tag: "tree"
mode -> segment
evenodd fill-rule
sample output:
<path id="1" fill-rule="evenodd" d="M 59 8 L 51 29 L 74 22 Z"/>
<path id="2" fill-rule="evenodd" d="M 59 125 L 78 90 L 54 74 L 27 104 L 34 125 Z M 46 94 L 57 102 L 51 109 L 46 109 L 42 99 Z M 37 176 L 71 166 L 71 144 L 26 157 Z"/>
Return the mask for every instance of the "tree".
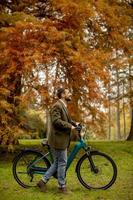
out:
<path id="1" fill-rule="evenodd" d="M 131 69 L 131 65 L 129 65 L 129 92 L 130 106 L 131 121 L 130 131 L 129 134 L 127 138 L 127 140 L 133 140 L 133 98 L 132 83 L 133 77 L 132 76 Z"/>
<path id="2" fill-rule="evenodd" d="M 14 121 L 14 126 L 18 127 L 19 123 L 17 118 L 14 118 L 18 103 L 16 105 L 14 102 L 18 101 L 19 105 L 29 103 L 34 96 L 38 96 L 38 104 L 41 104 L 45 108 L 53 102 L 53 96 L 54 88 L 60 84 L 68 86 L 74 93 L 73 100 L 74 104 L 69 106 L 74 118 L 78 120 L 84 119 L 86 109 L 88 117 L 86 121 L 89 127 L 99 133 L 104 131 L 103 125 L 106 119 L 106 115 L 101 107 L 106 108 L 108 104 L 107 91 L 109 79 L 109 71 L 108 66 L 113 64 L 115 67 L 119 63 L 120 68 L 123 66 L 117 56 L 114 60 L 112 55 L 114 50 L 121 50 L 128 58 L 131 54 L 131 49 L 132 43 L 128 36 L 129 30 L 132 24 L 132 11 L 129 5 L 123 2 L 117 1 L 108 1 L 102 0 L 96 1 L 92 0 L 89 2 L 81 0 L 81 1 L 54 0 L 42 2 L 43 1 L 17 1 L 2 1 L 1 8 L 1 28 L 0 37 L 2 41 L 0 49 L 1 83 L 1 92 L 4 89 L 8 91 L 4 97 L 5 102 L 8 102 L 8 106 L 13 106 L 13 114 L 9 113 L 9 109 L 2 107 L 4 113 L 2 118 L 6 117 L 6 124 L 3 125 L 5 119 L 1 119 L 1 125 L 3 129 L 9 125 L 11 130 Z M 43 73 L 43 82 L 40 78 L 40 73 Z M 8 100 L 12 90 L 11 103 Z M 37 9 L 35 5 L 42 8 L 41 10 Z M 15 91 L 19 89 L 20 94 Z M 33 7 L 31 8 L 31 2 Z M 25 92 L 23 94 L 23 88 Z M 7 116 L 9 121 L 7 122 Z"/>

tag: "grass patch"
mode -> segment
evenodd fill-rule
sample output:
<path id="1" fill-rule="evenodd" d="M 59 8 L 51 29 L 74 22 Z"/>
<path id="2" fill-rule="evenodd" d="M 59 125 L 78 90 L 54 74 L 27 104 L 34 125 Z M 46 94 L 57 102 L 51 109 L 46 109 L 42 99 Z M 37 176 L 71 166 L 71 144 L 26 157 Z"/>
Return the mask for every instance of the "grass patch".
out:
<path id="1" fill-rule="evenodd" d="M 41 192 L 36 188 L 25 189 L 18 185 L 14 179 L 12 175 L 12 160 L 15 154 L 1 154 L 0 161 L 0 195 L 1 193 L 0 200 L 13 200 L 17 199 L 22 200 L 45 200 L 43 199 L 52 200 L 59 200 L 63 199 L 63 200 L 67 199 L 72 200 L 133 200 L 133 189 L 132 191 L 133 183 L 133 150 L 132 145 L 133 147 L 133 142 L 127 142 L 129 141 L 121 142 L 113 142 L 98 141 L 100 142 L 94 141 L 89 141 L 88 143 L 92 148 L 97 149 L 108 154 L 113 158 L 117 165 L 118 169 L 118 177 L 116 183 L 109 189 L 104 191 L 102 190 L 88 190 L 83 187 L 79 182 L 76 175 L 75 171 L 75 167 L 78 160 L 83 153 L 82 151 L 78 154 L 74 162 L 68 171 L 67 176 L 67 184 L 68 188 L 72 190 L 72 194 L 65 196 L 58 193 L 57 184 L 57 180 L 53 178 L 49 181 L 48 186 L 48 190 L 45 194 Z M 20 140 L 20 146 L 16 148 L 16 153 L 22 148 L 28 147 L 29 148 L 38 148 L 43 150 L 40 144 L 40 140 Z M 74 143 L 72 141 L 69 151 L 73 148 Z"/>

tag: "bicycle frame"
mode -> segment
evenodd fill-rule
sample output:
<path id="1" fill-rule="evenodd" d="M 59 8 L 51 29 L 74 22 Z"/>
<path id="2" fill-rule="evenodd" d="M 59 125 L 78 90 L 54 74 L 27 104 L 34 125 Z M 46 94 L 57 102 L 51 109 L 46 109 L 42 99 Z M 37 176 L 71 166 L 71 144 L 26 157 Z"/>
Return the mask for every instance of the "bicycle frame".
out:
<path id="1" fill-rule="evenodd" d="M 84 139 L 83 138 L 79 138 L 81 139 L 76 143 L 74 147 L 70 153 L 67 160 L 67 167 L 66 169 L 67 171 L 73 161 L 77 154 L 82 148 L 86 151 L 88 150 L 88 148 L 86 144 Z M 45 174 L 47 170 L 47 169 L 39 167 L 33 166 L 36 164 L 45 157 L 51 156 L 50 157 L 50 158 L 53 163 L 53 159 L 51 151 L 49 149 L 49 152 L 45 154 L 40 158 L 32 162 L 28 167 L 28 168 L 32 169 L 32 173 L 41 174 Z"/>
<path id="2" fill-rule="evenodd" d="M 67 161 L 67 171 L 70 166 L 72 162 L 76 156 L 77 154 L 80 150 L 81 149 L 83 148 L 85 151 L 88 149 L 86 144 L 84 140 L 84 139 L 81 138 L 79 141 L 80 142 L 77 142 L 69 155 Z"/>

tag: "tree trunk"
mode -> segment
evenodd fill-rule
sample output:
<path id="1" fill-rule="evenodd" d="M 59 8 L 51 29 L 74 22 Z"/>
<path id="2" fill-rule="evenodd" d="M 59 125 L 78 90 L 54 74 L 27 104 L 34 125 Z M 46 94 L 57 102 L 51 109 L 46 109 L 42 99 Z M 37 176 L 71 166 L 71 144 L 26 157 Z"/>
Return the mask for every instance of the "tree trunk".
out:
<path id="1" fill-rule="evenodd" d="M 131 121 L 131 125 L 129 134 L 127 138 L 127 140 L 133 140 L 133 108 L 132 110 L 132 114 Z"/>
<path id="2" fill-rule="evenodd" d="M 10 78 L 8 81 L 9 88 L 11 84 L 14 83 L 14 89 L 12 90 L 11 91 L 10 95 L 7 99 L 7 101 L 11 104 L 15 104 L 13 105 L 17 106 L 19 105 L 19 101 L 17 100 L 15 100 L 16 95 L 17 96 L 20 96 L 21 94 L 21 88 L 22 90 L 21 83 L 21 75 L 17 75 L 16 78 L 14 74 L 13 73 L 10 77 Z"/>
<path id="3" fill-rule="evenodd" d="M 111 137 L 111 106 L 110 93 L 110 82 L 109 80 L 108 89 L 109 97 L 108 98 L 109 104 L 108 117 L 109 121 L 108 124 L 109 122 L 108 129 L 108 138 L 110 141 Z"/>
<path id="4" fill-rule="evenodd" d="M 109 127 L 108 138 L 110 141 L 111 137 L 111 111 L 110 98 L 109 100 L 109 111 L 108 116 L 109 114 L 108 118 L 109 116 Z"/>
<path id="5" fill-rule="evenodd" d="M 123 137 L 126 138 L 126 119 L 125 112 L 125 108 L 124 95 L 124 81 L 123 84 L 123 129 L 124 127 L 123 132 Z"/>
<path id="6" fill-rule="evenodd" d="M 130 100 L 130 109 L 131 123 L 129 135 L 128 134 L 127 140 L 133 140 L 133 103 L 132 90 L 132 86 L 131 71 L 131 66 L 129 66 L 129 86 Z"/>
<path id="7" fill-rule="evenodd" d="M 131 69 L 131 65 L 129 65 L 129 96 L 130 110 L 130 115 L 132 118 L 132 81 L 131 74 L 132 76 Z"/>
<path id="8" fill-rule="evenodd" d="M 121 135 L 120 124 L 120 103 L 118 99 L 117 102 L 117 139 L 121 139 Z M 121 96 L 120 95 L 119 81 L 119 73 L 118 69 L 116 69 L 117 83 L 117 97 Z"/>

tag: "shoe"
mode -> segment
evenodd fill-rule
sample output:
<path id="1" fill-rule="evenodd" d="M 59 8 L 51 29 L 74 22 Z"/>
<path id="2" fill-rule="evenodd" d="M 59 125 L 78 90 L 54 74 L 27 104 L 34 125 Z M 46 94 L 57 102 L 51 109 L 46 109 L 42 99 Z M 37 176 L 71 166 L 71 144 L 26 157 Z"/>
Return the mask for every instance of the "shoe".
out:
<path id="1" fill-rule="evenodd" d="M 59 187 L 59 192 L 65 194 L 70 194 L 72 192 L 69 190 L 65 187 Z"/>
<path id="2" fill-rule="evenodd" d="M 37 184 L 37 185 L 42 192 L 46 192 L 46 182 L 45 184 L 43 180 L 40 180 Z"/>

